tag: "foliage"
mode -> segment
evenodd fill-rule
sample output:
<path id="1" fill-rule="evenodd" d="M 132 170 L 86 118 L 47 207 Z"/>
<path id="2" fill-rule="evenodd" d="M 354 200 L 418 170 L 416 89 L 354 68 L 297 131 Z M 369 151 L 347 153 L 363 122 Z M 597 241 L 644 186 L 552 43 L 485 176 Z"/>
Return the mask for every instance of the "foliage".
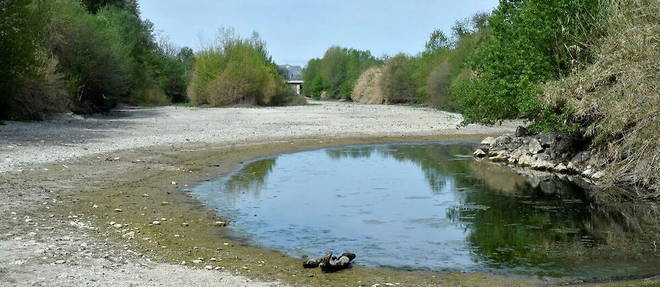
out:
<path id="1" fill-rule="evenodd" d="M 42 48 L 45 31 L 45 24 L 42 13 L 32 5 L 30 0 L 0 1 L 0 67 L 0 96 L 0 119 L 12 116 L 24 116 L 25 112 L 15 105 L 16 101 L 22 101 L 21 88 L 26 85 L 26 81 L 35 75 L 42 64 L 39 57 L 39 52 Z"/>
<path id="2" fill-rule="evenodd" d="M 372 56 L 370 52 L 344 48 L 334 46 L 329 48 L 321 59 L 311 59 L 303 73 L 303 80 L 307 83 L 311 83 L 304 86 L 304 94 L 314 98 L 320 98 L 322 93 L 325 92 L 329 94 L 330 98 L 339 99 L 350 99 L 354 85 L 361 73 L 370 67 L 382 63 L 381 61 Z"/>
<path id="3" fill-rule="evenodd" d="M 528 0 L 518 1 L 508 0 L 502 1 L 489 20 L 487 39 L 472 58 L 470 68 L 474 71 L 461 79 L 466 83 L 461 83 L 453 90 L 454 96 L 468 121 L 493 122 L 501 119 L 522 117 L 533 119 L 542 112 L 538 96 L 541 91 L 540 84 L 551 80 L 555 80 L 571 72 L 583 68 L 592 58 L 591 49 L 601 27 L 605 6 L 602 0 L 564 0 L 552 1 Z M 464 30 L 459 28 L 454 30 L 461 36 Z"/>
<path id="4" fill-rule="evenodd" d="M 391 103 L 411 103 L 416 102 L 416 95 L 417 87 L 413 78 L 413 74 L 415 70 L 415 59 L 404 54 L 398 54 L 390 59 L 385 66 L 383 73 L 383 77 L 381 81 L 381 88 L 386 98 Z"/>
<path id="5" fill-rule="evenodd" d="M 233 30 L 227 29 L 221 31 L 216 44 L 201 51 L 197 56 L 193 71 L 191 82 L 188 88 L 188 95 L 193 104 L 209 104 L 215 106 L 221 106 L 235 104 L 246 104 L 275 105 L 284 104 L 290 100 L 291 94 L 278 72 L 277 66 L 269 56 L 264 43 L 255 32 L 250 39 L 245 39 L 236 35 Z"/>
<path id="6" fill-rule="evenodd" d="M 134 64 L 130 56 L 130 52 L 123 43 L 121 35 L 99 18 L 87 13 L 85 9 L 76 2 L 63 0 L 57 0 L 50 3 L 49 10 L 51 14 L 50 21 L 50 33 L 49 48 L 59 61 L 62 70 L 68 83 L 68 90 L 73 97 L 74 111 L 81 112 L 90 112 L 107 111 L 118 103 L 121 95 L 127 94 L 131 86 L 129 72 Z"/>

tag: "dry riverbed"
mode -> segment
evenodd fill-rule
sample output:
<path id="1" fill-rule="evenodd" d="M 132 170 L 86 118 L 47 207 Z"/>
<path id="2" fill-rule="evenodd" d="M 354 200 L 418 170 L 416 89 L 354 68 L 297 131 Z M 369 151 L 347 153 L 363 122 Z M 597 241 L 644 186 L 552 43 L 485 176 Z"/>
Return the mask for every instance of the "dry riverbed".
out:
<path id="1" fill-rule="evenodd" d="M 475 139 L 511 131 L 515 125 L 493 127 L 471 126 L 458 129 L 459 115 L 418 108 L 395 106 L 372 106 L 342 103 L 319 103 L 309 106 L 274 108 L 243 108 L 205 109 L 174 107 L 120 110 L 108 115 L 86 118 L 65 115 L 40 123 L 8 123 L 0 128 L 0 243 L 0 286 L 288 286 L 447 286 L 533 286 L 557 283 L 534 278 L 506 277 L 477 273 L 413 272 L 360 267 L 335 274 L 323 274 L 316 270 L 302 270 L 299 260 L 274 251 L 246 246 L 240 241 L 223 236 L 224 225 L 214 212 L 205 209 L 185 191 L 198 183 L 231 171 L 243 161 L 266 155 L 329 146 L 359 143 Z M 645 280 L 636 282 L 615 283 L 611 286 L 654 286 L 659 280 Z"/>

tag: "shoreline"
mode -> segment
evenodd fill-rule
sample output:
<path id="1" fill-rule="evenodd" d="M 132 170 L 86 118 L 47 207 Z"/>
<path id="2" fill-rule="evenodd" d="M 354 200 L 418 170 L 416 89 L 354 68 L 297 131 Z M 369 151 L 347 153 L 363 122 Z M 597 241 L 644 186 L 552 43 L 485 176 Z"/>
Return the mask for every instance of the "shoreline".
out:
<path id="1" fill-rule="evenodd" d="M 0 281 L 10 286 L 22 286 L 36 284 L 60 286 L 88 284 L 98 286 L 154 285 L 279 286 L 295 285 L 316 286 L 365 286 L 393 284 L 404 286 L 462 285 L 467 286 L 534 286 L 563 283 L 523 277 L 476 273 L 408 271 L 357 266 L 344 272 L 327 274 L 301 268 L 299 260 L 272 250 L 246 246 L 223 235 L 223 227 L 215 223 L 220 220 L 214 211 L 204 208 L 203 204 L 181 190 L 230 172 L 242 162 L 262 156 L 334 146 L 379 143 L 439 141 L 457 139 L 481 140 L 485 136 L 501 134 L 499 129 L 492 133 L 464 135 L 460 134 L 417 136 L 373 136 L 338 138 L 303 137 L 277 141 L 259 140 L 238 144 L 214 143 L 197 143 L 128 149 L 79 157 L 73 160 L 36 164 L 20 172 L 11 171 L 0 174 L 0 195 L 5 198 L 0 204 L 0 213 L 8 216 L 0 222 L 0 258 L 6 258 L 0 264 Z M 658 278 L 651 280 L 636 280 L 632 286 L 649 286 L 660 283 Z M 592 286 L 622 286 L 632 282 L 599 283 Z"/>

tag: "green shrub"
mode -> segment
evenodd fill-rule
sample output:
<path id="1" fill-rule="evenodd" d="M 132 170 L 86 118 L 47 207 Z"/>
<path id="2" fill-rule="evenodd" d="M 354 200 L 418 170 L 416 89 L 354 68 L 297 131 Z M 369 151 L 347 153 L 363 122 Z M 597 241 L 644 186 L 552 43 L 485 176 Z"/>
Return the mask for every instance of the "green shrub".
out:
<path id="1" fill-rule="evenodd" d="M 386 99 L 391 103 L 412 103 L 417 102 L 417 86 L 413 76 L 413 74 L 416 68 L 415 63 L 415 59 L 404 54 L 399 54 L 388 60 L 383 70 L 381 85 L 381 89 Z"/>
<path id="2" fill-rule="evenodd" d="M 265 44 L 256 33 L 249 39 L 240 38 L 231 30 L 222 30 L 217 45 L 205 49 L 199 53 L 194 65 L 192 76 L 188 90 L 188 96 L 193 104 L 209 104 L 215 106 L 221 106 L 235 104 L 253 104 L 266 105 L 285 104 L 289 99 L 290 95 L 282 77 L 278 73 L 277 66 L 273 63 L 266 50 Z"/>
<path id="3" fill-rule="evenodd" d="M 73 110 L 82 113 L 106 111 L 115 106 L 119 101 L 121 96 L 128 93 L 130 86 L 130 69 L 133 64 L 130 55 L 130 51 L 123 45 L 121 35 L 114 29 L 98 18 L 88 13 L 80 4 L 73 1 L 61 0 L 50 1 L 50 34 L 49 48 L 57 58 L 67 81 L 69 93 L 73 95 Z"/>
<path id="4" fill-rule="evenodd" d="M 560 0 L 556 1 L 526 0 L 523 1 L 502 1 L 489 20 L 486 38 L 473 57 L 470 67 L 474 72 L 468 77 L 463 77 L 462 81 L 466 81 L 474 86 L 468 89 L 465 83 L 459 84 L 453 97 L 457 100 L 468 121 L 492 122 L 508 118 L 533 118 L 542 113 L 539 98 L 541 90 L 539 85 L 547 81 L 557 79 L 573 71 L 580 69 L 590 61 L 593 42 L 597 38 L 605 10 L 605 6 L 602 0 Z"/>
<path id="5" fill-rule="evenodd" d="M 65 88 L 66 86 L 63 76 L 58 70 L 58 63 L 56 59 L 46 56 L 42 53 L 39 58 L 39 65 L 31 75 L 27 78 L 23 79 L 22 84 L 19 88 L 17 96 L 10 100 L 10 105 L 14 116 L 21 119 L 43 120 L 48 112 L 62 112 L 66 111 L 70 108 L 71 98 Z"/>

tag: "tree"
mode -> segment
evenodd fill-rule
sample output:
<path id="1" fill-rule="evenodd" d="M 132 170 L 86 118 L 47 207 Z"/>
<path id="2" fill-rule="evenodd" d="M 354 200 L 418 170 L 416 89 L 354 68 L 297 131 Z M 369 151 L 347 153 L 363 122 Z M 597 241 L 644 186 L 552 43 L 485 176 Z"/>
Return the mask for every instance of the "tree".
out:
<path id="1" fill-rule="evenodd" d="M 447 48 L 451 46 L 451 43 L 449 39 L 443 31 L 439 29 L 437 29 L 432 32 L 428 41 L 426 42 L 425 47 L 427 52 L 431 52 L 436 51 L 440 49 Z"/>

